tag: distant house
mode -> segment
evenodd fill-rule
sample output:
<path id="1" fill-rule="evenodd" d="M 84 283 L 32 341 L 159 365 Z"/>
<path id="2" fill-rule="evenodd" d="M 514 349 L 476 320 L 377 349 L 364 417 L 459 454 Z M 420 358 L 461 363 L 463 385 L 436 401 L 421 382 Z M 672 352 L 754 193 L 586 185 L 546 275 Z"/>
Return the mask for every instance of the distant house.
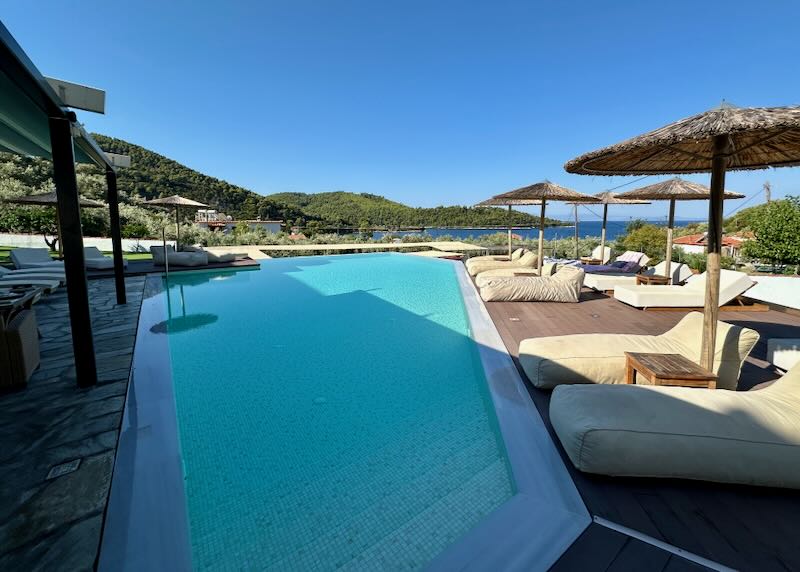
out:
<path id="1" fill-rule="evenodd" d="M 226 233 L 231 232 L 235 227 L 241 223 L 245 223 L 252 231 L 260 228 L 269 233 L 276 233 L 280 232 L 283 221 L 279 220 L 262 220 L 259 218 L 255 220 L 235 220 L 230 216 L 224 214 L 213 209 L 201 209 L 196 212 L 195 219 L 195 223 L 198 227 L 210 230 L 217 230 Z"/>
<path id="2" fill-rule="evenodd" d="M 699 233 L 679 237 L 674 239 L 673 243 L 674 247 L 679 248 L 687 253 L 697 253 L 702 254 L 706 252 L 707 242 L 707 233 Z M 736 257 L 740 254 L 742 246 L 746 241 L 753 238 L 752 233 L 736 233 L 722 237 L 722 254 L 726 256 Z"/>

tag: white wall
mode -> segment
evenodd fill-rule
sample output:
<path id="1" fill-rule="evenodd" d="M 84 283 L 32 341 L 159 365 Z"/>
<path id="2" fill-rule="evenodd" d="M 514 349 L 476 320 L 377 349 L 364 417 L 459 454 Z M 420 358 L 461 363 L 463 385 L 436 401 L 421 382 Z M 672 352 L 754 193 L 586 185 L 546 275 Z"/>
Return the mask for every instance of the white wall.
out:
<path id="1" fill-rule="evenodd" d="M 674 248 L 679 249 L 687 253 L 691 253 L 704 254 L 705 252 L 705 246 L 701 245 L 692 245 L 674 244 Z"/>
<path id="2" fill-rule="evenodd" d="M 5 246 L 39 248 L 46 248 L 47 246 L 42 235 L 38 234 L 22 234 L 0 233 L 0 245 Z M 149 246 L 161 246 L 163 241 L 155 240 L 146 240 L 122 239 L 122 247 L 124 252 L 149 252 Z M 112 251 L 111 238 L 91 237 L 83 237 L 84 246 L 94 246 L 103 251 Z M 175 245 L 174 241 L 167 241 L 168 244 Z"/>

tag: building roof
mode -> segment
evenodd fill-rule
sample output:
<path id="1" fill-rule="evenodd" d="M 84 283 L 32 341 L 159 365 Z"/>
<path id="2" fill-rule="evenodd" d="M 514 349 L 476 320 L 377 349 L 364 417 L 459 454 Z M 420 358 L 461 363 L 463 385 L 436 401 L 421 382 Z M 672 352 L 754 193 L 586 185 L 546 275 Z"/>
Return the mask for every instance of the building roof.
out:
<path id="1" fill-rule="evenodd" d="M 707 233 L 698 233 L 679 237 L 678 237 L 673 240 L 673 244 L 680 245 L 687 245 L 706 246 L 707 240 Z M 723 236 L 722 243 L 723 246 L 732 247 L 739 247 L 744 242 L 753 238 L 751 233 L 737 233 L 735 234 Z"/>

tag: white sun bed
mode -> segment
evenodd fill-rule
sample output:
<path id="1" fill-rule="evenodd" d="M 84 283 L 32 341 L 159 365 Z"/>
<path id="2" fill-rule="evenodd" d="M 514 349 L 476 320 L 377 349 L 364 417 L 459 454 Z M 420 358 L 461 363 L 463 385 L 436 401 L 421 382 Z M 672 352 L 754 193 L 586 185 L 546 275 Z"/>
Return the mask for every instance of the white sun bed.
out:
<path id="1" fill-rule="evenodd" d="M 744 392 L 663 386 L 619 385 L 559 386 L 554 390 L 550 404 L 550 420 L 574 467 L 585 472 L 617 476 L 680 478 L 773 487 L 800 488 L 800 392 L 800 364 L 766 388 Z"/>
<path id="2" fill-rule="evenodd" d="M 114 266 L 114 262 L 112 257 L 105 256 L 97 247 L 89 246 L 84 248 L 84 255 L 86 268 L 95 270 L 108 269 L 112 269 Z M 123 267 L 127 266 L 127 261 L 123 259 Z"/>
<path id="3" fill-rule="evenodd" d="M 637 274 L 623 273 L 587 273 L 584 282 L 585 286 L 601 292 L 606 292 L 615 290 L 617 286 L 630 285 L 636 285 L 636 278 Z M 690 268 L 685 264 L 673 262 L 671 268 L 672 284 L 675 285 L 681 284 L 693 275 Z M 654 267 L 652 267 L 640 273 L 644 275 L 665 275 L 665 262 L 661 262 Z"/>
<path id="4" fill-rule="evenodd" d="M 42 288 L 49 292 L 56 289 L 61 285 L 61 281 L 56 279 L 51 279 L 39 277 L 29 277 L 25 278 L 0 278 L 0 288 L 11 288 L 21 286 L 34 286 Z"/>
<path id="5" fill-rule="evenodd" d="M 65 274 L 62 270 L 50 268 L 31 268 L 11 270 L 0 265 L 0 279 L 23 279 L 30 278 L 56 280 L 61 282 L 65 282 Z"/>
<path id="6" fill-rule="evenodd" d="M 515 260 L 509 260 L 505 261 L 499 260 L 477 260 L 473 262 L 471 259 L 466 262 L 466 267 L 469 274 L 473 276 L 485 271 L 490 270 L 508 268 L 536 268 L 538 259 L 537 255 L 531 251 L 527 251 Z"/>
<path id="7" fill-rule="evenodd" d="M 62 261 L 53 260 L 50 256 L 48 249 L 44 248 L 15 248 L 10 251 L 10 256 L 14 264 L 17 269 L 34 268 L 47 268 L 52 269 L 57 268 L 63 271 L 64 265 Z"/>
<path id="8" fill-rule="evenodd" d="M 706 272 L 689 278 L 684 286 L 670 285 L 625 285 L 614 287 L 614 297 L 618 300 L 637 308 L 677 307 L 682 308 L 703 308 L 705 299 L 706 279 Z M 755 284 L 749 276 L 741 272 L 728 270 L 721 270 L 720 281 L 719 305 L 723 306 L 740 296 Z"/>

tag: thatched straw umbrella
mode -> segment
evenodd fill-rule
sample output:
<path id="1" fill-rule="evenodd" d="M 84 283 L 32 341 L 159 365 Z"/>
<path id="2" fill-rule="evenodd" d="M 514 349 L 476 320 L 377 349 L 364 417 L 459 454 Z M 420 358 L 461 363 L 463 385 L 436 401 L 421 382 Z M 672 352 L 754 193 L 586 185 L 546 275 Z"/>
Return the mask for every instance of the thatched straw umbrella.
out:
<path id="1" fill-rule="evenodd" d="M 512 232 L 513 228 L 512 219 L 512 206 L 527 206 L 540 204 L 540 201 L 534 200 L 525 200 L 521 199 L 517 200 L 499 200 L 494 198 L 490 198 L 475 205 L 478 207 L 484 207 L 507 206 L 508 208 L 509 225 L 508 232 L 508 256 L 512 256 Z"/>
<path id="2" fill-rule="evenodd" d="M 208 205 L 177 195 L 146 201 L 144 204 L 156 206 L 170 207 L 171 206 L 175 208 L 176 234 L 176 250 L 180 250 L 179 235 L 179 210 L 181 207 L 194 208 L 194 209 L 207 207 Z"/>
<path id="3" fill-rule="evenodd" d="M 758 108 L 738 108 L 726 105 L 676 122 L 656 130 L 605 148 L 585 154 L 567 163 L 564 168 L 571 173 L 595 175 L 625 175 L 711 172 L 708 243 L 707 286 L 705 305 L 702 365 L 709 369 L 713 368 L 718 313 L 720 264 L 722 233 L 722 211 L 725 174 L 727 170 L 743 170 L 800 165 L 800 107 Z"/>
<path id="4" fill-rule="evenodd" d="M 604 264 L 608 211 L 608 205 L 613 204 L 625 204 L 629 205 L 636 204 L 650 204 L 648 200 L 628 199 L 619 198 L 621 195 L 608 191 L 604 191 L 593 195 L 599 202 L 603 204 L 603 211 L 601 233 L 601 242 L 600 246 L 601 260 Z M 577 251 L 578 234 L 577 227 L 578 223 L 577 208 L 578 204 L 576 202 L 574 205 L 576 209 L 575 214 L 575 221 L 576 229 L 575 238 Z"/>
<path id="5" fill-rule="evenodd" d="M 600 201 L 592 196 L 583 194 L 548 181 L 544 181 L 495 196 L 494 200 L 502 201 L 517 200 L 541 201 L 538 253 L 538 269 L 540 274 L 543 262 L 543 249 L 546 205 L 547 201 L 558 201 L 588 203 L 596 203 Z"/>
<path id="6" fill-rule="evenodd" d="M 618 197 L 630 199 L 669 200 L 669 212 L 667 230 L 667 240 L 664 276 L 671 277 L 671 265 L 673 241 L 674 218 L 676 201 L 701 200 L 709 200 L 712 192 L 708 187 L 676 177 L 671 179 L 619 194 Z M 742 194 L 724 191 L 724 199 L 736 199 L 745 198 Z"/>
<path id="7" fill-rule="evenodd" d="M 6 202 L 23 205 L 57 207 L 58 201 L 56 191 L 52 191 L 47 193 L 24 196 L 7 200 Z M 79 197 L 79 206 L 82 208 L 102 208 L 105 204 L 89 199 Z M 56 208 L 55 212 L 59 255 L 62 255 L 61 225 L 58 209 Z"/>

